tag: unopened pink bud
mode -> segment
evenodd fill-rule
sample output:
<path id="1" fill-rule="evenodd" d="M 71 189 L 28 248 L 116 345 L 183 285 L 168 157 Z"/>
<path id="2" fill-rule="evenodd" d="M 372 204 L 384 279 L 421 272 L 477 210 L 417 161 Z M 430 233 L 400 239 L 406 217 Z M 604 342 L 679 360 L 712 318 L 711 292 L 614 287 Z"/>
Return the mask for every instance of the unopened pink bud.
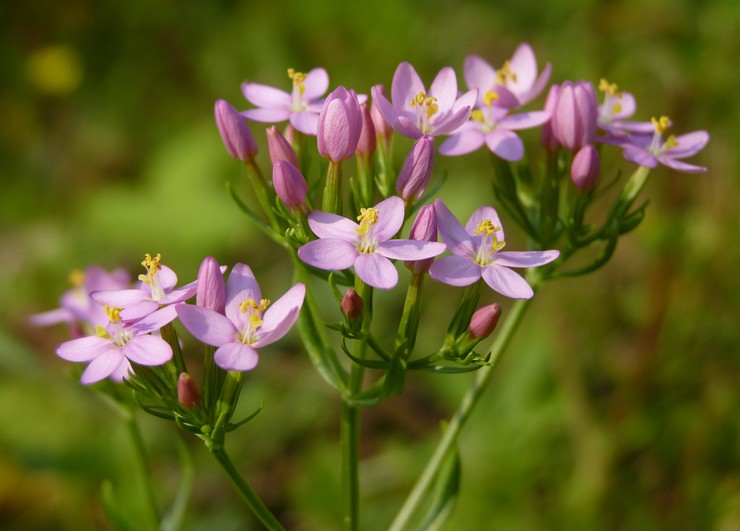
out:
<path id="1" fill-rule="evenodd" d="M 217 100 L 215 104 L 214 111 L 216 123 L 223 142 L 230 156 L 236 160 L 247 162 L 251 160 L 256 156 L 258 151 L 256 142 L 246 122 L 246 120 L 236 109 L 224 100 Z"/>
<path id="2" fill-rule="evenodd" d="M 225 305 L 225 286 L 223 274 L 217 261 L 211 257 L 206 257 L 201 264 L 198 273 L 196 295 L 196 305 L 212 310 L 218 313 L 223 313 Z"/>
<path id="3" fill-rule="evenodd" d="M 274 125 L 266 130 L 268 145 L 269 156 L 273 164 L 280 160 L 285 160 L 297 168 L 300 166 L 296 155 L 291 145 Z"/>
<path id="4" fill-rule="evenodd" d="M 353 320 L 359 319 L 364 309 L 364 303 L 360 295 L 353 288 L 349 288 L 344 294 L 342 298 L 341 305 L 342 312 L 348 319 Z"/>
<path id="5" fill-rule="evenodd" d="M 501 315 L 501 310 L 498 304 L 492 304 L 479 309 L 472 315 L 468 329 L 470 336 L 476 340 L 482 340 L 489 336 L 495 328 Z"/>
<path id="6" fill-rule="evenodd" d="M 179 375 L 177 388 L 178 396 L 178 401 L 180 405 L 187 409 L 195 409 L 201 402 L 201 396 L 197 385 L 188 373 L 183 372 Z"/>
<path id="7" fill-rule="evenodd" d="M 370 114 L 377 136 L 383 139 L 387 142 L 389 141 L 393 133 L 393 129 L 389 122 L 386 120 L 380 112 L 374 100 L 370 110 Z M 373 87 L 373 90 L 384 96 L 386 95 L 385 90 L 383 85 L 379 84 Z"/>
<path id="8" fill-rule="evenodd" d="M 572 161 L 570 173 L 572 182 L 577 189 L 586 191 L 593 189 L 596 185 L 600 172 L 600 159 L 597 151 L 593 145 L 589 144 L 582 147 L 575 156 Z"/>
<path id="9" fill-rule="evenodd" d="M 598 104 L 595 89 L 590 82 L 580 81 L 574 82 L 567 81 L 560 86 L 556 103 L 551 120 L 552 133 L 562 146 L 571 151 L 577 150 L 587 144 L 593 143 L 595 137 L 598 117 Z"/>
<path id="10" fill-rule="evenodd" d="M 410 239 L 415 240 L 437 242 L 437 230 L 436 213 L 432 204 L 428 204 L 421 207 L 413 223 L 410 234 Z M 414 261 L 406 261 L 405 266 L 417 275 L 428 271 L 435 259 L 433 258 Z"/>
<path id="11" fill-rule="evenodd" d="M 358 155 L 367 158 L 371 157 L 376 151 L 376 134 L 374 125 L 370 115 L 370 112 L 366 104 L 361 104 L 362 122 L 362 129 L 357 148 Z"/>
<path id="12" fill-rule="evenodd" d="M 419 138 L 415 143 L 407 156 L 397 181 L 396 188 L 397 193 L 406 201 L 417 200 L 422 196 L 428 184 L 433 167 L 434 159 L 434 139 L 430 136 L 426 135 Z"/>
<path id="13" fill-rule="evenodd" d="M 541 136 L 541 144 L 546 150 L 554 152 L 558 150 L 561 146 L 559 142 L 553 133 L 552 126 L 552 116 L 556 108 L 559 90 L 559 86 L 554 84 L 550 88 L 547 95 L 544 107 L 544 110 L 550 113 L 551 117 L 549 121 L 542 125 Z"/>
<path id="14" fill-rule="evenodd" d="M 296 167 L 286 160 L 279 160 L 274 163 L 273 170 L 273 182 L 276 194 L 285 205 L 289 207 L 299 207 L 304 205 L 307 192 L 307 185 L 305 179 Z"/>
<path id="15" fill-rule="evenodd" d="M 335 163 L 352 157 L 356 151 L 362 129 L 362 115 L 357 97 L 354 90 L 348 90 L 341 86 L 331 93 L 325 101 L 319 117 L 319 121 L 317 133 L 317 141 L 319 153 L 324 157 Z"/>

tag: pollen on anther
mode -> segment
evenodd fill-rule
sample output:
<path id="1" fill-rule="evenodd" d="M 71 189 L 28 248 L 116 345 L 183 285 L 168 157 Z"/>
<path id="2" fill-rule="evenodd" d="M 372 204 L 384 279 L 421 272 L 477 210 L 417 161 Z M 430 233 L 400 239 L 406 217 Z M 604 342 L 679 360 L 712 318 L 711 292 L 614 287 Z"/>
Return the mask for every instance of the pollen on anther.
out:
<path id="1" fill-rule="evenodd" d="M 494 225 L 491 220 L 486 219 L 480 222 L 474 232 L 475 235 L 485 234 L 489 236 L 501 230 L 501 227 Z"/>

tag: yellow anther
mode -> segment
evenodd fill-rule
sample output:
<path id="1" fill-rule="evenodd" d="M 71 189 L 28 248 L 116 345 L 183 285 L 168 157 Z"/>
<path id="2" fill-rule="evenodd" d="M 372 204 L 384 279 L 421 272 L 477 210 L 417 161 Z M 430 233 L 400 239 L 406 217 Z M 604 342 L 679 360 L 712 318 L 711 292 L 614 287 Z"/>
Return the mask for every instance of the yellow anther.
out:
<path id="1" fill-rule="evenodd" d="M 495 253 L 504 248 L 506 244 L 505 241 L 499 241 L 496 236 L 492 236 L 491 249 L 491 253 Z"/>
<path id="2" fill-rule="evenodd" d="M 111 323 L 116 323 L 121 321 L 120 314 L 123 308 L 119 307 L 111 307 L 107 305 L 104 305 L 104 310 L 108 318 Z"/>
<path id="3" fill-rule="evenodd" d="M 471 118 L 476 121 L 483 123 L 485 122 L 485 116 L 483 112 L 479 109 L 476 109 L 471 112 Z"/>
<path id="4" fill-rule="evenodd" d="M 85 279 L 85 272 L 79 269 L 75 269 L 70 272 L 68 279 L 71 285 L 75 287 L 83 286 Z"/>
<path id="5" fill-rule="evenodd" d="M 260 312 L 264 312 L 270 304 L 272 302 L 268 299 L 261 299 L 260 303 L 259 304 L 258 309 Z"/>
<path id="6" fill-rule="evenodd" d="M 293 85 L 298 87 L 299 91 L 301 95 L 305 92 L 305 84 L 306 74 L 304 73 L 295 71 L 293 68 L 288 68 L 288 74 L 289 78 L 293 80 Z"/>
<path id="7" fill-rule="evenodd" d="M 252 313 L 249 320 L 251 329 L 254 330 L 258 328 L 263 325 L 263 321 L 258 313 Z"/>
<path id="8" fill-rule="evenodd" d="M 618 85 L 614 83 L 609 83 L 606 79 L 602 78 L 599 83 L 599 90 L 612 96 L 616 96 L 621 98 L 621 93 L 618 88 Z"/>
<path id="9" fill-rule="evenodd" d="M 416 106 L 420 106 L 420 107 L 424 105 L 427 99 L 427 96 L 425 92 L 421 91 L 411 100 L 410 104 L 412 107 Z"/>
<path id="10" fill-rule="evenodd" d="M 675 135 L 670 135 L 666 140 L 664 144 L 663 145 L 663 149 L 669 149 L 674 148 L 679 146 L 679 144 L 676 139 Z"/>
<path id="11" fill-rule="evenodd" d="M 148 253 L 147 253 L 144 260 L 141 263 L 142 266 L 147 269 L 147 275 L 153 276 L 156 271 L 161 269 L 161 254 L 158 253 L 154 258 Z"/>
<path id="12" fill-rule="evenodd" d="M 650 119 L 655 128 L 657 133 L 662 133 L 670 127 L 670 121 L 669 117 L 665 116 L 661 116 L 658 120 L 654 117 Z"/>
<path id="13" fill-rule="evenodd" d="M 492 90 L 490 90 L 485 93 L 484 98 L 484 103 L 486 106 L 490 106 L 494 103 L 492 102 L 499 100 L 500 98 L 499 94 Z"/>
<path id="14" fill-rule="evenodd" d="M 510 82 L 517 82 L 517 77 L 516 73 L 511 70 L 510 61 L 506 61 L 500 69 L 496 71 L 496 83 L 502 85 L 506 85 Z"/>
<path id="15" fill-rule="evenodd" d="M 619 103 L 615 103 L 612 108 L 612 113 L 614 114 L 618 114 L 623 110 L 623 106 Z"/>
<path id="16" fill-rule="evenodd" d="M 246 313 L 248 309 L 259 309 L 258 305 L 254 299 L 250 298 L 249 298 L 245 300 L 239 305 L 240 312 L 242 313 Z"/>
<path id="17" fill-rule="evenodd" d="M 495 226 L 491 220 L 484 220 L 479 223 L 474 233 L 476 235 L 482 234 L 491 235 L 501 230 L 501 227 Z"/>
<path id="18" fill-rule="evenodd" d="M 427 97 L 424 104 L 426 108 L 427 119 L 431 117 L 438 112 L 439 108 L 436 102 L 438 98 L 432 97 Z"/>
<path id="19" fill-rule="evenodd" d="M 95 336 L 98 337 L 102 338 L 109 339 L 112 337 L 111 336 L 105 328 L 105 327 L 99 325 L 95 325 Z"/>
<path id="20" fill-rule="evenodd" d="M 357 220 L 362 223 L 366 223 L 371 225 L 376 223 L 378 219 L 379 209 L 373 208 L 361 208 L 361 212 L 359 216 L 357 216 Z"/>

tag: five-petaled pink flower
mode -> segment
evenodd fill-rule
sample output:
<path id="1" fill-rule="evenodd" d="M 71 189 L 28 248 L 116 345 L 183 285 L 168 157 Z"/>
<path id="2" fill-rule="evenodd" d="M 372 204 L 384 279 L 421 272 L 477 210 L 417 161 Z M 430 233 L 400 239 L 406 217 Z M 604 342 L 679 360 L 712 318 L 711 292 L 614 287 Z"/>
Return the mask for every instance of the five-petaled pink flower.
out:
<path id="1" fill-rule="evenodd" d="M 297 72 L 292 69 L 288 69 L 288 75 L 292 80 L 293 86 L 291 94 L 279 89 L 256 83 L 248 82 L 242 83 L 242 91 L 246 99 L 259 108 L 245 111 L 241 113 L 247 118 L 254 121 L 269 123 L 276 123 L 288 120 L 295 129 L 305 134 L 315 136 L 317 132 L 319 116 L 323 103 L 322 97 L 329 87 L 329 80 L 327 72 L 322 68 L 316 68 L 306 73 Z"/>
<path id="2" fill-rule="evenodd" d="M 312 241 L 299 248 L 298 255 L 304 262 L 320 269 L 329 270 L 341 270 L 353 267 L 360 279 L 370 286 L 381 289 L 392 289 L 398 281 L 398 273 L 389 259 L 415 261 L 433 257 L 443 252 L 446 247 L 442 243 L 417 240 L 390 239 L 399 231 L 403 223 L 404 213 L 404 200 L 397 196 L 392 196 L 379 203 L 373 208 L 363 208 L 358 218 L 359 224 L 351 220 L 331 213 L 320 211 L 313 211 L 308 217 L 309 226 L 320 239 Z"/>
<path id="3" fill-rule="evenodd" d="M 226 284 L 225 316 L 208 308 L 192 305 L 180 304 L 175 307 L 180 321 L 196 338 L 204 343 L 217 347 L 214 356 L 214 360 L 218 366 L 226 370 L 245 371 L 253 369 L 257 364 L 259 356 L 257 349 L 268 345 L 282 338 L 290 329 L 296 321 L 305 296 L 305 285 L 301 283 L 295 284 L 280 298 L 271 305 L 269 299 L 263 299 L 259 286 L 250 268 L 244 264 L 238 263 L 233 267 Z"/>
<path id="4" fill-rule="evenodd" d="M 441 282 L 454 286 L 467 286 L 482 278 L 492 289 L 508 297 L 518 299 L 527 299 L 533 297 L 533 290 L 523 278 L 509 268 L 526 268 L 544 265 L 553 261 L 560 255 L 558 250 L 519 252 L 515 251 L 499 252 L 505 246 L 504 233 L 495 209 L 489 206 L 482 206 L 472 214 L 464 228 L 441 200 L 437 199 L 434 204 L 437 220 L 437 229 L 452 255 L 443 257 L 432 264 L 429 273 L 431 277 Z"/>
<path id="5" fill-rule="evenodd" d="M 445 67 L 440 71 L 427 92 L 419 76 L 411 64 L 403 62 L 397 68 L 393 78 L 391 91 L 392 105 L 376 85 L 372 89 L 373 100 L 382 115 L 400 134 L 412 138 L 418 138 L 424 135 L 436 136 L 450 134 L 460 127 L 469 117 L 477 96 L 477 90 L 472 90 L 458 97 L 456 76 L 453 68 Z"/>

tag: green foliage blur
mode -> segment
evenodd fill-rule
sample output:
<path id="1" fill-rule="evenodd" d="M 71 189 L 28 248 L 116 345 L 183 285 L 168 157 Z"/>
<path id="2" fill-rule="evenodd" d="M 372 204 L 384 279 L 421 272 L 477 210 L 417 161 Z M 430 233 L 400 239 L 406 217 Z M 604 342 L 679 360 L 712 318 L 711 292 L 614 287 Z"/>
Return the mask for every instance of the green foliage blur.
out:
<path id="1" fill-rule="evenodd" d="M 239 84 L 247 79 L 287 88 L 286 68 L 326 67 L 333 87 L 342 84 L 367 94 L 374 83 L 389 85 L 398 62 L 409 60 L 428 82 L 442 66 L 454 66 L 461 84 L 464 56 L 475 52 L 498 66 L 525 40 L 533 46 L 541 65 L 553 63 L 552 81 L 607 78 L 637 96 L 639 120 L 668 114 L 677 134 L 706 128 L 713 138 L 694 162 L 709 167 L 707 174 L 685 175 L 658 168 L 644 195 L 651 201 L 644 224 L 622 240 L 610 265 L 590 276 L 545 285 L 461 439 L 462 491 L 446 529 L 516 530 L 545 529 L 740 529 L 740 355 L 739 195 L 740 191 L 738 73 L 740 6 L 735 0 L 553 0 L 545 2 L 426 2 L 144 1 L 41 0 L 0 6 L 0 165 L 3 183 L 0 207 L 0 527 L 11 529 L 108 529 L 100 501 L 101 484 L 109 478 L 116 497 L 134 520 L 145 510 L 123 422 L 96 393 L 79 385 L 77 368 L 55 357 L 53 348 L 67 337 L 63 326 L 37 330 L 28 324 L 27 315 L 56 307 L 71 270 L 91 264 L 127 268 L 137 275 L 144 252 L 160 253 L 184 282 L 194 278 L 203 256 L 213 255 L 223 264 L 250 263 L 266 293 L 283 293 L 290 281 L 290 265 L 283 252 L 254 231 L 229 198 L 223 183 L 230 177 L 243 180 L 243 168 L 227 156 L 213 122 L 213 102 L 220 97 L 245 110 Z M 247 376 L 241 404 L 248 413 L 264 399 L 265 411 L 226 441 L 238 467 L 290 530 L 339 529 L 338 400 L 312 369 L 294 334 L 263 354 L 258 368 Z M 471 376 L 412 375 L 405 394 L 364 413 L 361 470 L 364 529 L 384 529 L 400 506 Z M 184 529 L 258 529 L 198 439 L 185 437 L 195 463 L 195 487 Z M 459 159 L 437 158 L 435 174 L 450 173 L 442 194 L 462 219 L 491 196 L 488 154 L 481 152 Z M 171 504 L 181 475 L 174 427 L 141 415 L 161 507 Z M 452 308 L 441 303 L 421 323 L 434 331 L 445 324 Z M 603 167 L 633 171 L 616 151 Z M 458 291 L 437 285 L 438 300 L 457 300 Z M 530 154 L 537 152 L 537 132 L 524 132 Z M 399 305 L 402 295 L 390 293 L 375 304 Z M 256 123 L 255 132 L 267 160 L 262 128 Z M 405 144 L 397 141 L 399 165 Z M 421 338 L 433 348 L 438 337 Z"/>

